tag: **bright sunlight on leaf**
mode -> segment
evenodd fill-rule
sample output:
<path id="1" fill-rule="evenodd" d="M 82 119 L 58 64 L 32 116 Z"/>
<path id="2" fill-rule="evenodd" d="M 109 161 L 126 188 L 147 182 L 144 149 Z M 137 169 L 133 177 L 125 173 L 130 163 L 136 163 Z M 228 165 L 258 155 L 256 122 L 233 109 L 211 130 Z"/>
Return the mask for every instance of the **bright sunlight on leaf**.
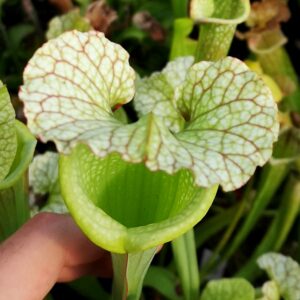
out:
<path id="1" fill-rule="evenodd" d="M 257 165 L 262 165 L 271 157 L 272 146 L 278 135 L 277 108 L 270 91 L 256 74 L 248 69 L 246 65 L 237 59 L 229 57 L 215 62 L 202 62 L 192 65 L 192 58 L 180 58 L 168 64 L 164 70 L 138 82 L 135 105 L 141 116 L 137 122 L 127 125 L 121 123 L 113 117 L 112 109 L 115 105 L 129 103 L 135 92 L 134 84 L 135 74 L 128 62 L 128 54 L 123 48 L 107 40 L 102 33 L 96 32 L 81 33 L 74 30 L 50 41 L 37 51 L 26 68 L 24 74 L 24 83 L 20 92 L 20 97 L 24 102 L 29 128 L 44 141 L 54 140 L 60 152 L 67 153 L 78 143 L 86 143 L 98 157 L 103 157 L 112 152 L 119 152 L 124 160 L 135 163 L 143 161 L 150 170 L 163 170 L 171 175 L 182 168 L 194 172 L 196 185 L 206 187 L 221 184 L 226 191 L 236 189 L 245 183 L 253 173 Z"/>
<path id="2" fill-rule="evenodd" d="M 174 169 L 185 168 L 193 170 L 196 177 L 196 183 L 200 186 L 209 186 L 219 182 L 225 190 L 231 190 L 239 187 L 248 180 L 253 173 L 257 165 L 263 165 L 271 155 L 273 142 L 278 134 L 278 125 L 276 119 L 276 108 L 269 90 L 262 81 L 239 60 L 228 57 L 215 63 L 205 62 L 198 63 L 189 68 L 193 61 L 189 58 L 180 58 L 168 64 L 164 70 L 138 82 L 137 93 L 135 99 L 135 107 L 142 114 L 152 113 L 160 117 L 168 128 L 175 133 L 176 140 L 170 140 L 162 145 L 168 148 L 169 156 L 173 157 Z M 182 117 L 187 121 L 182 124 Z M 184 126 L 180 131 L 179 125 Z M 170 84 L 171 79 L 175 84 Z M 175 122 L 177 114 L 177 123 Z"/>

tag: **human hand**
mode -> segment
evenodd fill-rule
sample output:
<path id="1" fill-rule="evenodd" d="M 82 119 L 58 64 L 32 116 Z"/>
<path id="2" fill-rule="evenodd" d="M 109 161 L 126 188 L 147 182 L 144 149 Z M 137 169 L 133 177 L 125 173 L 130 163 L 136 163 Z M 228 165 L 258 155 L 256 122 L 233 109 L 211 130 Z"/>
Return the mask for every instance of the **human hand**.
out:
<path id="1" fill-rule="evenodd" d="M 112 270 L 110 254 L 104 250 L 91 243 L 84 235 L 76 225 L 70 216 L 51 213 L 40 213 L 30 220 L 13 235 L 0 246 L 0 300 L 40 300 L 44 298 L 55 283 L 60 282 L 70 281 L 88 274 L 108 277 L 112 275 Z"/>

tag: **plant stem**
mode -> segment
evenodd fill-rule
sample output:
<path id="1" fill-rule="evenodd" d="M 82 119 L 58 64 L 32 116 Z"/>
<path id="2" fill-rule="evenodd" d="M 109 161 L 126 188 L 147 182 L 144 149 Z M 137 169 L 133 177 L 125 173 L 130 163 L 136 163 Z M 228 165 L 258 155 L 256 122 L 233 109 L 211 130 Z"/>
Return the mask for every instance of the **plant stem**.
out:
<path id="1" fill-rule="evenodd" d="M 240 203 L 229 208 L 224 211 L 219 213 L 212 217 L 207 220 L 205 220 L 195 229 L 195 233 L 196 247 L 198 248 L 202 246 L 207 240 L 215 234 L 222 230 L 225 227 L 230 224 L 236 212 L 240 205 Z"/>
<path id="2" fill-rule="evenodd" d="M 196 54 L 195 56 L 196 62 L 201 61 L 215 61 L 222 58 L 226 56 L 229 50 L 236 29 L 236 25 L 202 24 L 200 27 L 200 31 L 199 35 L 198 44 L 196 50 Z"/>
<path id="3" fill-rule="evenodd" d="M 145 277 L 144 282 L 144 286 L 150 287 L 161 293 L 159 294 L 165 297 L 163 299 L 176 300 L 183 300 L 183 298 L 182 297 L 178 295 L 177 286 L 177 278 L 173 272 L 169 270 L 168 270 L 164 267 L 155 266 L 151 266 L 148 271 Z M 162 299 L 160 296 L 154 299 Z"/>
<path id="4" fill-rule="evenodd" d="M 172 0 L 172 4 L 174 17 L 175 19 L 180 18 L 184 18 L 188 16 L 188 10 L 187 12 L 188 6 L 188 0 Z"/>
<path id="5" fill-rule="evenodd" d="M 249 280 L 254 280 L 260 272 L 256 264 L 258 257 L 267 252 L 272 251 L 279 251 L 285 241 L 296 218 L 298 214 L 300 205 L 300 181 L 291 176 L 286 186 L 282 197 L 281 204 L 273 221 L 264 237 L 260 243 L 256 248 L 254 253 L 244 266 L 240 269 L 236 275 L 238 277 L 243 277 Z"/>
<path id="6" fill-rule="evenodd" d="M 188 300 L 195 300 L 199 298 L 200 278 L 198 269 L 197 250 L 195 241 L 194 230 L 192 229 L 172 242 L 172 248 L 176 266 L 178 271 L 185 299 Z M 197 46 L 195 42 L 188 38 L 188 36 L 191 32 L 193 28 L 193 21 L 186 18 L 175 20 L 171 51 L 170 54 L 170 60 L 186 55 L 195 55 L 195 51 Z M 179 10 L 187 9 L 187 0 L 173 0 L 173 7 L 175 18 L 184 17 L 188 14 L 180 14 Z M 224 56 L 228 53 L 226 52 Z"/>
<path id="7" fill-rule="evenodd" d="M 199 300 L 199 293 L 200 279 L 198 269 L 197 255 L 195 250 L 196 248 L 194 235 L 194 231 L 190 230 L 185 234 L 173 241 L 172 242 L 172 246 L 175 263 L 176 264 L 183 290 L 184 298 L 186 300 Z"/>
<path id="8" fill-rule="evenodd" d="M 18 179 L 14 184 L 14 185 L 6 189 L 0 191 L 0 242 L 7 238 L 12 234 L 22 225 L 29 219 L 30 215 L 28 200 L 28 194 L 27 175 L 26 173 Z"/>
<path id="9" fill-rule="evenodd" d="M 9 173 L 4 180 L 0 182 L 0 242 L 16 231 L 19 227 L 25 223 L 30 216 L 30 212 L 28 200 L 28 190 L 27 173 L 26 171 L 32 159 L 36 143 L 35 138 L 30 133 L 24 124 L 18 121 L 15 122 L 17 135 L 18 145 L 17 152 Z"/>
<path id="10" fill-rule="evenodd" d="M 197 249 L 195 243 L 194 230 L 192 229 L 174 241 L 172 241 L 172 246 L 175 262 L 183 290 L 185 299 L 191 300 L 198 299 L 200 283 L 198 268 L 197 255 Z M 215 197 L 217 190 L 217 186 L 211 188 L 203 189 L 201 192 L 203 202 L 210 201 L 206 211 L 212 204 L 212 202 Z"/>
<path id="11" fill-rule="evenodd" d="M 231 257 L 241 244 L 246 238 L 260 217 L 264 210 L 271 200 L 276 191 L 279 187 L 286 175 L 289 167 L 287 164 L 280 164 L 274 165 L 268 164 L 263 170 L 262 177 L 255 197 L 253 206 L 250 211 L 248 215 L 228 249 L 224 253 L 223 259 L 227 259 Z"/>
<path id="12" fill-rule="evenodd" d="M 197 45 L 197 42 L 188 37 L 191 32 L 192 32 L 193 28 L 194 25 L 192 20 L 188 18 L 182 18 L 174 20 L 173 29 L 173 34 L 170 55 L 170 60 L 172 60 L 178 57 L 183 56 L 192 56 L 195 54 L 195 50 Z"/>
<path id="13" fill-rule="evenodd" d="M 263 53 L 256 53 L 256 54 L 264 72 L 272 77 L 276 82 L 279 86 L 281 90 L 286 97 L 286 99 L 290 106 L 290 109 L 293 110 L 300 111 L 300 107 L 298 99 L 300 95 L 296 94 L 299 87 L 298 77 L 293 66 L 288 54 L 283 46 L 281 46 L 269 52 Z"/>
<path id="14" fill-rule="evenodd" d="M 200 29 L 197 48 L 196 51 L 196 62 L 204 60 L 207 61 L 215 61 L 223 58 L 227 55 L 233 39 L 237 24 L 238 24 L 246 20 L 250 12 L 250 0 L 213 0 L 214 6 L 213 11 L 206 15 L 202 13 L 204 15 L 198 15 L 195 11 L 194 15 L 196 21 L 200 22 Z M 202 4 L 199 4 L 203 11 L 209 6 L 211 5 L 210 1 L 202 1 Z"/>
<path id="15" fill-rule="evenodd" d="M 213 269 L 214 269 L 216 265 L 218 262 L 218 258 L 220 254 L 223 250 L 236 228 L 239 222 L 245 211 L 249 201 L 249 196 L 252 189 L 253 181 L 252 179 L 251 182 L 248 184 L 242 200 L 239 204 L 235 211 L 234 215 L 232 215 L 232 218 L 229 226 L 223 235 L 221 239 L 214 250 L 212 255 L 203 267 L 202 266 L 201 272 L 204 276 Z"/>
<path id="16" fill-rule="evenodd" d="M 300 183 L 299 179 L 291 178 L 289 183 L 287 184 L 286 189 L 283 195 L 282 202 L 282 210 L 280 207 L 279 211 L 282 213 L 278 215 L 278 220 L 277 225 L 273 226 L 277 228 L 275 236 L 276 236 L 274 247 L 274 251 L 279 251 L 284 243 L 289 233 L 292 226 L 293 226 L 294 222 L 298 215 L 300 206 Z M 279 236 L 278 234 L 279 231 Z"/>
<path id="17" fill-rule="evenodd" d="M 158 247 L 156 247 L 147 250 L 135 253 L 120 254 L 112 253 L 112 257 L 114 274 L 113 290 L 112 299 L 115 300 L 126 300 L 124 299 L 133 300 L 139 300 L 141 295 L 142 287 L 144 278 Z"/>

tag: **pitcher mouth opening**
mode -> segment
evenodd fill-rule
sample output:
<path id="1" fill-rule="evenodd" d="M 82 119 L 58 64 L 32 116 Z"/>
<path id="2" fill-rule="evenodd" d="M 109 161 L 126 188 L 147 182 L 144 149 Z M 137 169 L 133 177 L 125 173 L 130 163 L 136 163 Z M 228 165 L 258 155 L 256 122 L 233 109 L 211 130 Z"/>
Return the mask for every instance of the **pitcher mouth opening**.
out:
<path id="1" fill-rule="evenodd" d="M 118 154 L 113 153 L 103 158 L 98 158 L 91 153 L 85 153 L 77 163 L 78 180 L 83 191 L 96 207 L 102 210 L 113 219 L 128 228 L 138 227 L 160 222 L 174 216 L 182 211 L 193 199 L 199 188 L 195 186 L 192 174 L 187 170 L 182 170 L 172 175 L 168 174 L 163 171 L 152 171 L 147 168 L 144 163 L 131 163 L 124 161 Z M 93 161 L 92 166 L 86 161 L 93 155 Z"/>
<path id="2" fill-rule="evenodd" d="M 72 216 L 85 234 L 97 245 L 109 251 L 117 253 L 125 253 L 141 251 L 163 244 L 181 235 L 191 228 L 204 217 L 212 203 L 217 190 L 217 185 L 208 189 L 195 186 L 192 174 L 186 170 L 182 170 L 172 175 L 162 172 L 152 172 L 142 163 L 135 164 L 126 162 L 117 154 L 111 154 L 102 159 L 94 155 L 86 145 L 79 145 L 67 156 L 62 156 L 60 160 L 60 179 L 62 195 Z"/>

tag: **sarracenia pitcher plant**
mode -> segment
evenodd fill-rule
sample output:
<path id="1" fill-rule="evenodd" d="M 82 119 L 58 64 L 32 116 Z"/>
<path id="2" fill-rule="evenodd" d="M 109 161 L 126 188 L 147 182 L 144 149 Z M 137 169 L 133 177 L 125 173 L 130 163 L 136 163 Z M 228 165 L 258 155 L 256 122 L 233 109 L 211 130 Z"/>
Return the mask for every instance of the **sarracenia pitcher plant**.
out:
<path id="1" fill-rule="evenodd" d="M 28 201 L 27 180 L 26 171 L 32 158 L 36 143 L 35 139 L 24 125 L 20 122 L 15 120 L 15 113 L 10 101 L 10 97 L 6 88 L 0 80 L 0 242 L 5 239 L 17 230 L 29 217 L 30 213 Z"/>
<path id="2" fill-rule="evenodd" d="M 112 252 L 115 275 L 114 299 L 139 299 L 143 277 L 158 246 L 175 238 L 187 231 L 203 218 L 212 203 L 219 184 L 226 192 L 238 188 L 248 180 L 258 165 L 262 165 L 270 158 L 273 143 L 278 136 L 277 109 L 270 91 L 261 79 L 242 62 L 237 59 L 229 57 L 213 62 L 194 63 L 192 57 L 183 57 L 170 62 L 163 70 L 143 79 L 136 79 L 135 73 L 128 63 L 128 54 L 122 47 L 107 40 L 102 33 L 92 31 L 85 33 L 72 31 L 48 42 L 37 51 L 26 67 L 24 74 L 24 83 L 19 94 L 24 103 L 29 129 L 43 141 L 53 140 L 61 154 L 60 167 L 60 178 L 62 194 L 70 212 L 85 234 L 96 244 Z M 128 103 L 132 98 L 139 117 L 138 121 L 126 125 L 116 118 L 114 112 L 119 106 Z"/>

